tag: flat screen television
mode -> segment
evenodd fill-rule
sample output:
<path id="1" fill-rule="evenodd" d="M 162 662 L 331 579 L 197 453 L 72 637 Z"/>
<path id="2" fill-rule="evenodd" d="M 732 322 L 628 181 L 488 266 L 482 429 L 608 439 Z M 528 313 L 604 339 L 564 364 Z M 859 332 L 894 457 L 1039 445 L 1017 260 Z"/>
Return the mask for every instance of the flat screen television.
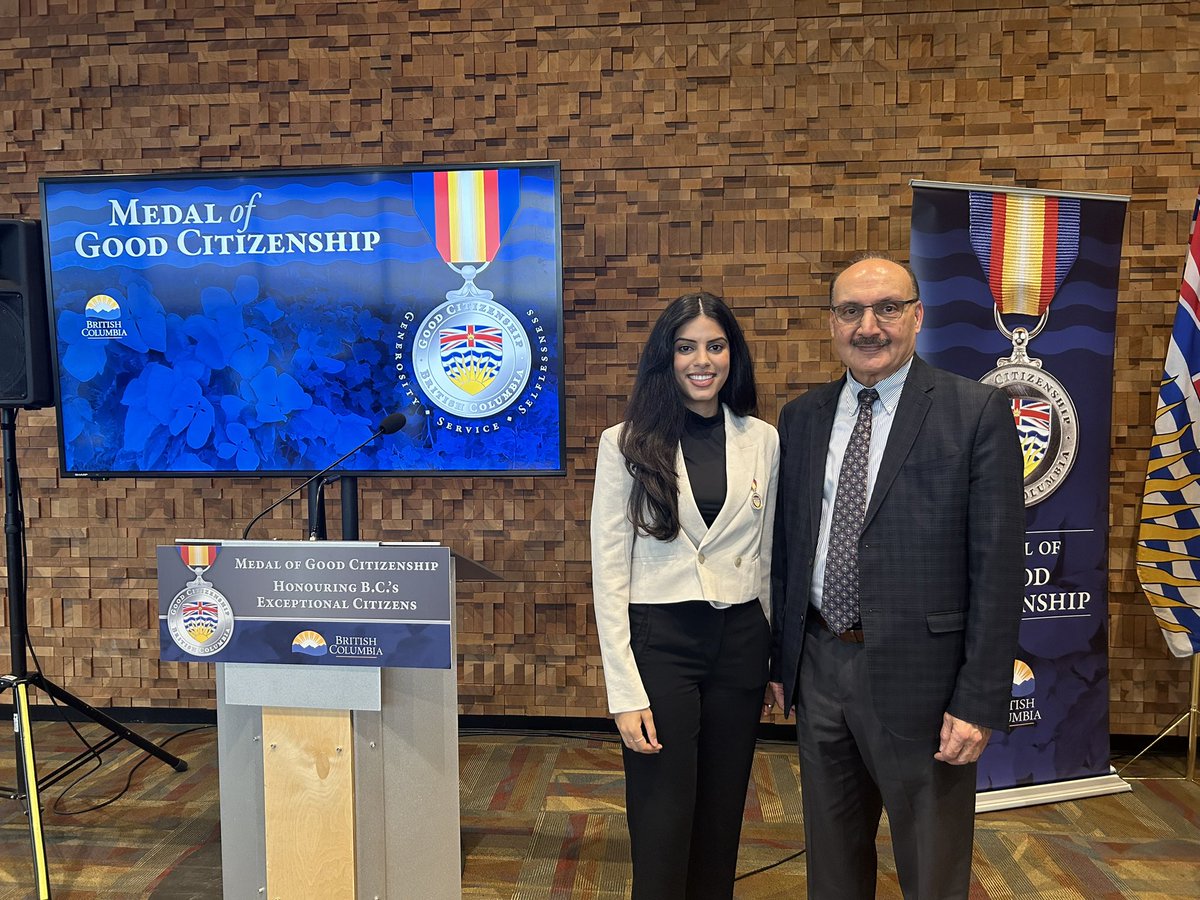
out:
<path id="1" fill-rule="evenodd" d="M 552 474 L 564 471 L 560 174 L 556 161 L 449 167 L 338 168 L 42 177 L 40 189 L 62 473 L 75 477 L 303 474 L 318 471 L 370 436 L 387 416 L 399 411 L 407 419 L 401 431 L 374 440 L 338 468 L 352 474 Z"/>

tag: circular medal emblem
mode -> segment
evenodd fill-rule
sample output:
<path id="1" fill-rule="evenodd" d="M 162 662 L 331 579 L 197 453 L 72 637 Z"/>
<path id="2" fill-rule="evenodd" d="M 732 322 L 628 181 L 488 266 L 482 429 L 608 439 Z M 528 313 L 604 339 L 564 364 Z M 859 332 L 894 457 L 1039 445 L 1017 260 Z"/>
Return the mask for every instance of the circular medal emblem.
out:
<path id="1" fill-rule="evenodd" d="M 1024 501 L 1027 508 L 1048 498 L 1065 480 L 1075 461 L 1078 450 L 1078 421 L 1074 404 L 1061 383 L 1040 367 L 1023 362 L 1001 365 L 981 378 L 981 382 L 1001 388 L 1008 394 L 1021 443 L 1024 465 Z"/>
<path id="2" fill-rule="evenodd" d="M 434 308 L 421 323 L 416 333 L 411 357 L 416 381 L 432 404 L 453 415 L 469 418 L 481 418 L 499 413 L 515 401 L 529 379 L 531 366 L 531 347 L 524 329 L 513 313 L 498 303 L 481 299 L 450 300 Z"/>
<path id="3" fill-rule="evenodd" d="M 176 595 L 169 607 L 167 615 L 168 629 L 176 645 L 186 653 L 197 656 L 211 656 L 223 649 L 231 639 L 234 627 L 234 617 L 232 609 L 226 598 L 210 584 L 192 582 Z"/>

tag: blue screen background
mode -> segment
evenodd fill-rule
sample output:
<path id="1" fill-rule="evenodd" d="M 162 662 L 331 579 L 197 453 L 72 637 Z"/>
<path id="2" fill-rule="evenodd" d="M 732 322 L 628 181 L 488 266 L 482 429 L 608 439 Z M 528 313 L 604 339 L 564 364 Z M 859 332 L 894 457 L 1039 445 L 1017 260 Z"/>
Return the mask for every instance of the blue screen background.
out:
<path id="1" fill-rule="evenodd" d="M 224 173 L 201 176 L 53 179 L 43 181 L 43 209 L 56 359 L 62 468 L 68 474 L 219 474 L 313 472 L 369 437 L 384 417 L 399 410 L 409 420 L 400 432 L 373 441 L 339 468 L 363 472 L 517 472 L 562 471 L 561 273 L 557 166 L 519 166 L 519 204 L 493 260 L 474 280 L 522 323 L 532 341 L 535 321 L 542 330 L 532 366 L 545 377 L 493 416 L 463 420 L 435 407 L 421 391 L 403 390 L 400 375 L 410 370 L 398 332 L 404 319 L 418 323 L 464 281 L 439 255 L 433 238 L 414 210 L 412 171 Z M 379 233 L 371 252 L 322 248 L 322 252 L 238 252 L 199 254 L 204 241 L 234 241 L 234 236 L 325 233 Z M 166 224 L 152 210 L 191 210 L 191 221 Z M 143 219 L 116 214 L 134 202 Z M 94 297 L 111 297 L 116 309 L 99 308 Z M 138 256 L 152 236 L 160 239 L 152 252 Z"/>

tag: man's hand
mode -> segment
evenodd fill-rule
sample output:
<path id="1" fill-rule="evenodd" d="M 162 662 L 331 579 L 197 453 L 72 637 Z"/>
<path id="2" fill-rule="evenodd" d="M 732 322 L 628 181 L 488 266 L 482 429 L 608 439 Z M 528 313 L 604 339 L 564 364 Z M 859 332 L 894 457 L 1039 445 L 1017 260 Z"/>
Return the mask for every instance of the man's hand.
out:
<path id="1" fill-rule="evenodd" d="M 990 739 L 992 729 L 972 724 L 946 713 L 940 733 L 939 751 L 933 756 L 938 760 L 953 765 L 962 765 L 974 762 L 978 759 Z"/>
<path id="2" fill-rule="evenodd" d="M 784 691 L 783 684 L 779 682 L 768 682 L 768 693 L 769 699 L 765 702 L 769 703 L 773 701 L 775 706 L 779 708 L 784 713 L 785 717 L 791 714 L 791 710 L 787 709 L 785 705 L 786 701 Z"/>
<path id="3" fill-rule="evenodd" d="M 613 716 L 625 746 L 636 752 L 650 754 L 658 753 L 662 748 L 657 739 L 653 716 L 649 707 L 644 709 L 617 713 Z"/>

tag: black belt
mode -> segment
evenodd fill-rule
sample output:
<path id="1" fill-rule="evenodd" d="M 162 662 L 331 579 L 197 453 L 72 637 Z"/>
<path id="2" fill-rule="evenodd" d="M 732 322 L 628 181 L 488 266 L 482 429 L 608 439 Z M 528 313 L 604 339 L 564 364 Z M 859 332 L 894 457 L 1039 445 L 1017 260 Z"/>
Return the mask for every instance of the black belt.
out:
<path id="1" fill-rule="evenodd" d="M 833 630 L 818 609 L 812 608 L 811 613 L 816 616 L 816 621 L 826 630 L 843 642 L 854 643 L 864 643 L 864 634 L 861 621 L 856 623 L 845 631 L 839 633 Z"/>

